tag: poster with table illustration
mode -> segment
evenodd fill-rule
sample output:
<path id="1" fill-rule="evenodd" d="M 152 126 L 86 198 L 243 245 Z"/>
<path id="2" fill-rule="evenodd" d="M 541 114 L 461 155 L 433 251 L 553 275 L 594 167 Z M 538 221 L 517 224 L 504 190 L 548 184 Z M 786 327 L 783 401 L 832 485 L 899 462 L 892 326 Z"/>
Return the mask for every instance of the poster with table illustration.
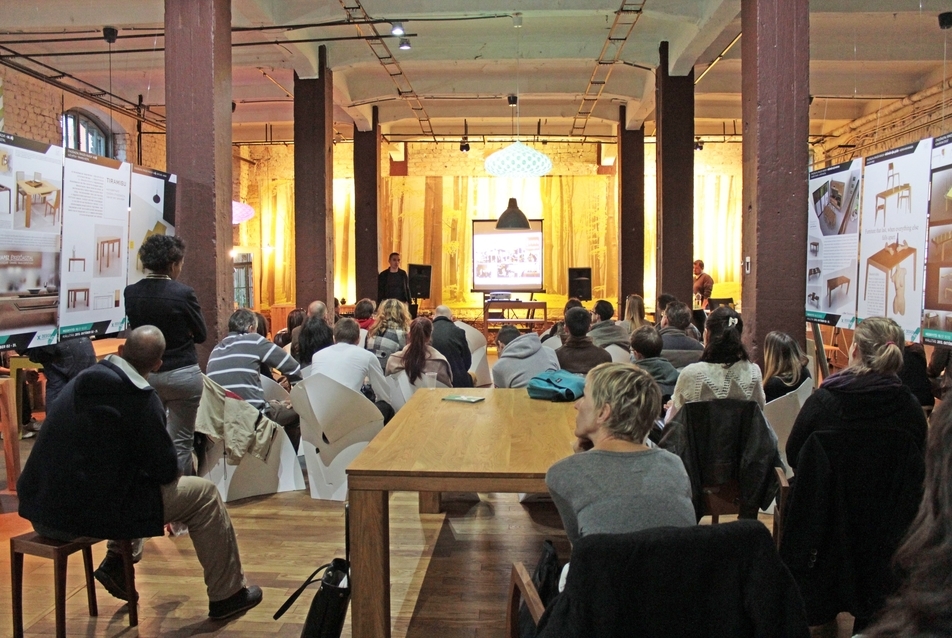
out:
<path id="1" fill-rule="evenodd" d="M 923 342 L 934 345 L 952 345 L 952 133 L 934 139 L 931 166 L 931 194 L 930 198 L 924 309 L 922 319 Z"/>
<path id="2" fill-rule="evenodd" d="M 862 160 L 857 159 L 812 172 L 809 179 L 807 262 L 805 307 L 807 320 L 843 328 L 855 328 L 857 264 L 862 173 Z"/>
<path id="3" fill-rule="evenodd" d="M 0 132 L 0 350 L 13 349 L 19 350 L 53 343 L 57 340 L 58 301 L 61 249 L 61 199 L 63 148 Z"/>
<path id="4" fill-rule="evenodd" d="M 932 138 L 866 157 L 860 225 L 860 245 L 858 305 L 857 317 L 886 316 L 895 320 L 904 330 L 907 341 L 919 341 L 921 326 L 929 195 Z"/>
<path id="5" fill-rule="evenodd" d="M 132 284 L 143 278 L 146 274 L 138 257 L 138 251 L 145 239 L 154 234 L 174 235 L 176 191 L 176 176 L 149 168 L 133 165 L 131 177 L 131 191 L 129 211 L 129 240 L 127 284 Z"/>
<path id="6" fill-rule="evenodd" d="M 60 337 L 95 336 L 117 332 L 123 328 L 125 314 L 122 291 L 126 284 L 131 167 L 128 163 L 67 149 L 64 160 L 63 227 L 63 259 L 67 265 L 62 270 L 62 283 L 60 291 Z"/>

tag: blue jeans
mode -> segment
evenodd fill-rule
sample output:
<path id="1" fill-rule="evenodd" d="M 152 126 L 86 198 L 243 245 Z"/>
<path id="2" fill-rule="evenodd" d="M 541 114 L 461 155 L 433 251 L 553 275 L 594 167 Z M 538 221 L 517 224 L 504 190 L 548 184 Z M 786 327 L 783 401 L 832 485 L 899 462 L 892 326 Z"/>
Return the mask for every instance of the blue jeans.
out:
<path id="1" fill-rule="evenodd" d="M 195 475 L 192 456 L 196 416 L 203 389 L 202 375 L 199 366 L 194 365 L 163 372 L 152 372 L 147 379 L 162 401 L 167 413 L 167 430 L 172 440 L 177 459 L 178 467 L 183 476 Z"/>

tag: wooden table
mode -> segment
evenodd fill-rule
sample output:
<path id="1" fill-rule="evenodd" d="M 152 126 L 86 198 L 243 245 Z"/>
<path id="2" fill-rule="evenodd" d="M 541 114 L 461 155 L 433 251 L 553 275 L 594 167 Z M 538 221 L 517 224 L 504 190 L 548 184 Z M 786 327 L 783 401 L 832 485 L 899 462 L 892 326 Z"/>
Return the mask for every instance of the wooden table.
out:
<path id="1" fill-rule="evenodd" d="M 351 520 L 352 634 L 354 638 L 390 638 L 389 491 L 419 491 L 421 512 L 438 510 L 439 491 L 546 493 L 545 473 L 552 464 L 572 454 L 575 413 L 572 403 L 554 403 L 529 399 L 525 389 L 453 389 L 419 390 L 347 469 Z M 449 393 L 483 396 L 487 399 L 474 405 L 440 400 Z"/>
<path id="2" fill-rule="evenodd" d="M 486 299 L 483 307 L 484 335 L 488 342 L 490 324 L 519 324 L 544 326 L 547 321 L 547 303 L 543 301 L 494 300 L 493 300 Z M 490 311 L 510 311 L 513 310 L 526 310 L 526 318 L 514 317 L 490 318 Z M 535 310 L 542 310 L 543 319 L 536 318 Z"/>
<path id="3" fill-rule="evenodd" d="M 913 260 L 912 276 L 913 280 L 912 290 L 916 290 L 916 248 L 909 246 L 901 246 L 895 242 L 867 258 L 867 264 L 864 282 L 864 301 L 866 297 L 866 292 L 868 288 L 868 275 L 870 266 L 882 270 L 886 276 L 886 299 L 884 316 L 888 316 L 889 307 L 888 298 L 889 281 L 893 270 L 906 259 L 911 256 Z"/>
<path id="4" fill-rule="evenodd" d="M 31 222 L 32 200 L 33 196 L 46 196 L 60 190 L 50 182 L 43 180 L 38 182 L 33 180 L 21 180 L 17 182 L 17 189 L 25 194 L 24 201 L 25 199 L 24 208 L 25 212 L 24 223 L 26 228 L 30 228 Z"/>
<path id="5" fill-rule="evenodd" d="M 72 264 L 75 262 L 82 262 L 82 268 L 85 273 L 85 258 L 77 258 L 73 257 L 68 259 L 68 272 L 71 272 Z"/>
<path id="6" fill-rule="evenodd" d="M 89 296 L 90 288 L 74 288 L 67 290 L 67 308 L 75 308 L 78 304 L 78 293 L 82 292 L 84 295 L 84 302 L 88 307 L 89 303 Z"/>
<path id="7" fill-rule="evenodd" d="M 907 199 L 911 208 L 911 188 L 910 184 L 902 184 L 893 187 L 881 192 L 876 195 L 876 204 L 874 218 L 874 226 L 878 221 L 878 214 L 881 209 L 884 217 L 884 226 L 886 217 L 886 200 L 893 195 L 897 195 L 897 209 L 903 198 Z M 911 213 L 911 210 L 906 211 Z"/>
<path id="8" fill-rule="evenodd" d="M 828 296 L 828 306 L 832 307 L 832 292 L 837 288 L 845 284 L 847 287 L 847 295 L 849 290 L 849 286 L 851 281 L 847 276 L 838 276 L 827 280 Z"/>
<path id="9" fill-rule="evenodd" d="M 98 241 L 97 254 L 97 259 L 99 262 L 99 272 L 102 272 L 102 264 L 103 258 L 105 258 L 107 269 L 110 265 L 110 259 L 114 246 L 118 259 L 120 251 L 120 243 L 121 239 L 116 237 L 111 237 L 107 238 L 102 238 Z"/>

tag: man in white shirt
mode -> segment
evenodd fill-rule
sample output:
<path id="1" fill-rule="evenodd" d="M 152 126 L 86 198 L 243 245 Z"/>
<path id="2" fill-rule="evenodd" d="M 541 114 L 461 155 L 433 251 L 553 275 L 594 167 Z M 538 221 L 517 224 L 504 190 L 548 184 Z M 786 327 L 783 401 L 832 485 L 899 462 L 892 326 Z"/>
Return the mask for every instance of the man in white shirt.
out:
<path id="1" fill-rule="evenodd" d="M 353 318 L 343 318 L 334 325 L 335 344 L 318 351 L 313 356 L 309 374 L 322 374 L 360 393 L 367 379 L 376 397 L 374 402 L 383 415 L 385 424 L 395 414 L 390 404 L 389 388 L 377 357 L 370 351 L 359 346 L 360 327 Z"/>

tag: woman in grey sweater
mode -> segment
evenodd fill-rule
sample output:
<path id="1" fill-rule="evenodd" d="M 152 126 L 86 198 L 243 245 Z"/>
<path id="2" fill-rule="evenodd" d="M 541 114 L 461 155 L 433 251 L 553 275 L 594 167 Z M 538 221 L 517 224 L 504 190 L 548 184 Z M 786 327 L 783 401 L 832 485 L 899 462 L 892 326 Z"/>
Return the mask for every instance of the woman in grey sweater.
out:
<path id="1" fill-rule="evenodd" d="M 547 472 L 546 483 L 563 521 L 569 540 L 574 543 L 581 536 L 598 533 L 623 533 L 663 526 L 690 526 L 696 524 L 689 479 L 680 459 L 667 451 L 645 446 L 644 441 L 661 408 L 661 394 L 657 385 L 647 372 L 631 364 L 606 363 L 593 368 L 587 375 L 584 396 L 576 402 L 575 454 L 554 464 Z"/>

